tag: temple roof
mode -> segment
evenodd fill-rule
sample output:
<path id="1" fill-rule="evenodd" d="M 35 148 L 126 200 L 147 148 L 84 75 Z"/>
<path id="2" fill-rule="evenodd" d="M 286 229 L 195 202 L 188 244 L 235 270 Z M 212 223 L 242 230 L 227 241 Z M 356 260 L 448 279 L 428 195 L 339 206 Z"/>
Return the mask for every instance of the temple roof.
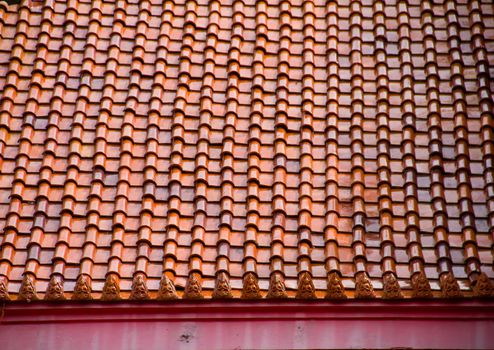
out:
<path id="1" fill-rule="evenodd" d="M 191 1 L 180 0 L 50 1 L 23 1 L 19 4 L 0 3 L 0 298 L 15 300 L 103 299 L 248 298 L 443 298 L 493 296 L 494 198 L 494 8 L 492 1 L 368 0 L 263 0 Z"/>

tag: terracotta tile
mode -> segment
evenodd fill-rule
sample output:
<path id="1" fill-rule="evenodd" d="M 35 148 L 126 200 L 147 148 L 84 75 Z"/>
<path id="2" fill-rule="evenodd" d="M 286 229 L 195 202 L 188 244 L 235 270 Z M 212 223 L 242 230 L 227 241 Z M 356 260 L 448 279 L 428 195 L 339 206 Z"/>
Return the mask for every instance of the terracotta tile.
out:
<path id="1" fill-rule="evenodd" d="M 473 282 L 487 278 L 487 295 L 493 295 L 491 279 L 494 223 L 494 142 L 490 62 L 494 48 L 489 42 L 492 15 L 476 0 L 465 6 L 450 0 L 438 5 L 428 1 L 390 4 L 377 0 L 372 7 L 362 2 L 252 2 L 234 1 L 230 7 L 220 1 L 154 4 L 145 0 L 142 4 L 107 3 L 77 4 L 77 8 L 54 12 L 43 7 L 41 21 L 33 21 L 27 8 L 16 14 L 8 7 L 0 31 L 5 43 L 0 50 L 0 84 L 4 97 L 0 106 L 0 229 L 3 233 L 0 274 L 7 278 L 11 299 L 20 299 L 33 284 L 39 298 L 56 298 L 51 288 L 62 274 L 65 298 L 80 297 L 79 287 L 89 279 L 94 294 L 136 299 L 165 298 L 160 286 L 170 284 L 188 297 L 242 295 L 246 283 L 258 285 L 261 294 L 280 295 L 278 288 L 291 290 L 313 283 L 318 295 L 339 276 L 350 295 L 388 297 L 398 282 L 398 296 L 415 295 L 424 282 L 445 296 L 458 285 L 464 295 L 480 295 Z M 365 295 L 369 283 L 375 291 Z M 121 294 L 109 293 L 115 285 Z"/>

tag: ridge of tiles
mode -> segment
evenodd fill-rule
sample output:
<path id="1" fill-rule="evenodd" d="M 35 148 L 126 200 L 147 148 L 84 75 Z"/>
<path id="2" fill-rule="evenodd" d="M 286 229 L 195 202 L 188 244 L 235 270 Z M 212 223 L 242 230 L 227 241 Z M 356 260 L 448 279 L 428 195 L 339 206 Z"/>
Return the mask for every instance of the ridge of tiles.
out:
<path id="1" fill-rule="evenodd" d="M 491 0 L 445 1 L 439 4 L 430 0 L 229 0 L 225 1 L 117 0 L 45 0 L 36 6 L 24 0 L 17 4 L 0 3 L 0 300 L 135 300 L 296 298 L 300 299 L 493 297 L 494 207 L 494 6 Z"/>

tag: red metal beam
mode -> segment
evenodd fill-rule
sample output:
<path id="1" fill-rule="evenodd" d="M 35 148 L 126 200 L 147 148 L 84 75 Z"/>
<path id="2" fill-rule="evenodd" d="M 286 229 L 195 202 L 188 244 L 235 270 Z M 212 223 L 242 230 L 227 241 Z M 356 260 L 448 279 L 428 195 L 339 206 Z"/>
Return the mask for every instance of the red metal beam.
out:
<path id="1" fill-rule="evenodd" d="M 6 304 L 0 328 L 0 349 L 102 349 L 248 349 L 253 348 L 274 349 L 333 348 L 438 348 L 444 349 L 473 348 L 494 349 L 494 302 L 472 300 L 459 302 L 435 301 L 405 301 L 397 302 L 353 300 L 337 303 L 323 301 L 301 302 L 291 300 L 276 302 L 266 300 L 251 302 L 240 301 L 159 303 L 155 302 L 145 303 L 120 302 L 116 303 L 83 303 L 67 302 L 56 304 L 44 302 L 27 304 L 15 303 Z"/>

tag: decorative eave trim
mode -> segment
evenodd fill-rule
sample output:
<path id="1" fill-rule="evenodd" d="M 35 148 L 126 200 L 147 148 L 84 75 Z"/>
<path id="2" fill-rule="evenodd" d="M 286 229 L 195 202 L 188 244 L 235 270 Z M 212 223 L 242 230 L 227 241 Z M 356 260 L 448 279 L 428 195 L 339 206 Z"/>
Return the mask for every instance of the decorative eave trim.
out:
<path id="1" fill-rule="evenodd" d="M 70 350 L 86 350 L 89 338 L 93 348 L 104 349 L 138 348 L 156 350 L 165 348 L 176 349 L 209 349 L 260 348 L 265 349 L 338 348 L 371 348 L 456 349 L 461 348 L 492 349 L 492 335 L 494 331 L 494 302 L 490 300 L 390 300 L 365 299 L 336 302 L 319 300 L 269 299 L 247 301 L 234 299 L 208 300 L 201 299 L 176 302 L 137 301 L 93 302 L 66 301 L 62 303 L 34 301 L 30 303 L 5 303 L 0 335 L 4 349 L 33 349 L 64 348 L 62 344 L 70 344 Z"/>
<path id="2" fill-rule="evenodd" d="M 223 299 L 219 301 L 183 300 L 179 302 L 145 302 L 119 301 L 110 303 L 97 301 L 87 302 L 68 301 L 61 303 L 35 301 L 28 303 L 22 302 L 5 304 L 3 324 L 32 323 L 93 322 L 109 321 L 114 322 L 125 322 L 129 320 L 152 321 L 230 320 L 284 319 L 297 320 L 311 319 L 328 320 L 346 319 L 363 320 L 466 320 L 487 320 L 494 321 L 494 300 L 420 300 L 344 300 L 340 301 L 310 300 L 297 301 L 284 299 L 272 300 L 245 300 Z"/>

